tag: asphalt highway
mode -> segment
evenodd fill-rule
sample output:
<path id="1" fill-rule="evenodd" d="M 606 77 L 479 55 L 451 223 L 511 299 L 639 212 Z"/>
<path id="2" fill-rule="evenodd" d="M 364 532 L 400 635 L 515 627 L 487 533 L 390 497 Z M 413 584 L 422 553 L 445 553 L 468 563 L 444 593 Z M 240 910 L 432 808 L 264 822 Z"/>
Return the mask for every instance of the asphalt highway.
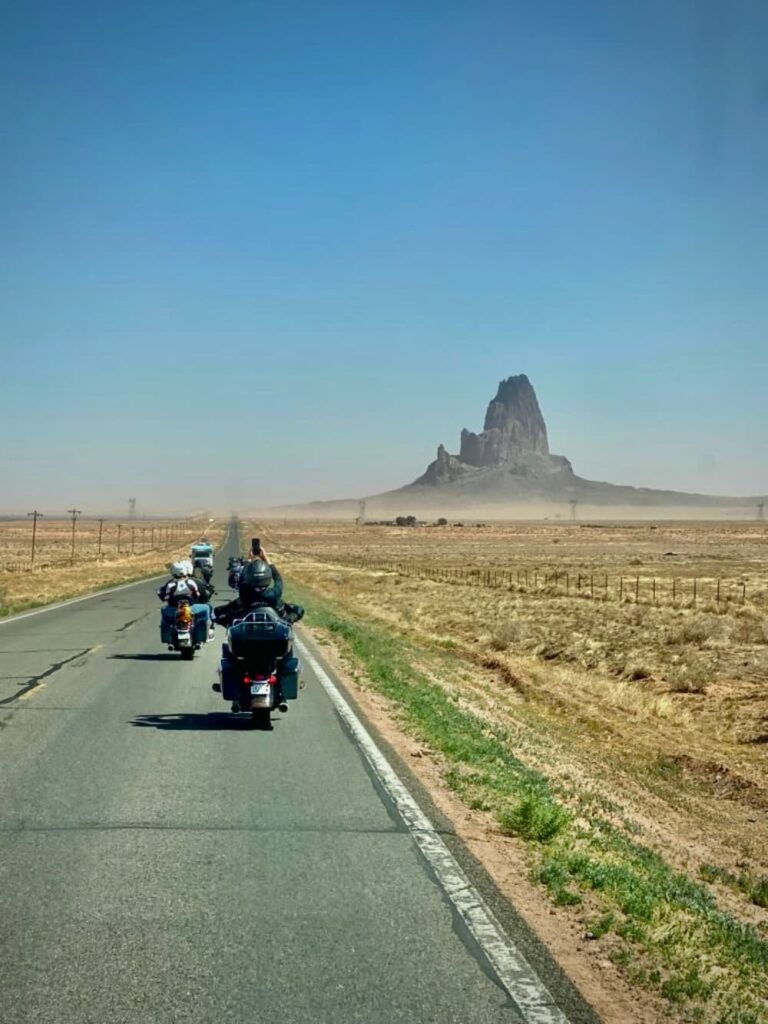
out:
<path id="1" fill-rule="evenodd" d="M 5 1024 L 168 1024 L 175 1022 L 387 1024 L 519 1024 L 528 1020 L 501 983 L 479 944 L 468 933 L 399 813 L 317 679 L 307 670 L 305 690 L 270 732 L 254 731 L 211 690 L 222 632 L 188 664 L 163 648 L 158 635 L 159 606 L 152 581 L 0 624 L 0 1020 Z M 596 1020 L 524 929 L 517 935 L 571 1024 Z M 514 916 L 470 865 L 510 933 L 517 928 Z M 226 600 L 225 552 L 218 555 L 218 599 Z M 456 855 L 470 863 L 446 824 L 446 835 Z"/>

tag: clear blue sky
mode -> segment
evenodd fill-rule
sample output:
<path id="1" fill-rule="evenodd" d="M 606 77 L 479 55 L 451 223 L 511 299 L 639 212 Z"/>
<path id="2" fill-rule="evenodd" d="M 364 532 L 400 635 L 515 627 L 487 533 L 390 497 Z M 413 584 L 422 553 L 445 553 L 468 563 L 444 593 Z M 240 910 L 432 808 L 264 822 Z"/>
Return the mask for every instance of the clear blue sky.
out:
<path id="1" fill-rule="evenodd" d="M 119 508 L 134 494 L 143 508 L 296 500 L 369 493 L 406 482 L 421 472 L 441 441 L 456 451 L 461 426 L 477 429 L 500 377 L 526 371 L 538 391 L 554 451 L 568 455 L 581 475 L 621 482 L 740 494 L 768 492 L 768 5 L 761 0 L 380 0 L 279 3 L 140 0 L 131 4 L 5 0 L 0 17 L 0 86 L 4 99 L 0 170 L 0 506 Z"/>

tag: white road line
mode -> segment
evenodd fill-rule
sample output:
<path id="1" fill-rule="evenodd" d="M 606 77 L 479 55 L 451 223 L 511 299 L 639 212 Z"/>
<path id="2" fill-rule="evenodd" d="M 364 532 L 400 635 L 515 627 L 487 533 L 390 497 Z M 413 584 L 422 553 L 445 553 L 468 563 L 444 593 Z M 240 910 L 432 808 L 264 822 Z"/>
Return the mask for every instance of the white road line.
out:
<path id="1" fill-rule="evenodd" d="M 302 642 L 296 639 L 296 646 L 324 688 L 334 706 L 363 752 L 371 767 L 390 796 L 413 838 L 460 916 L 485 954 L 499 980 L 518 1008 L 527 1024 L 568 1024 L 568 1019 L 557 1006 L 552 996 L 533 968 L 504 932 L 503 927 L 469 880 L 432 824 L 387 760 L 369 733 L 320 663 Z"/>
<path id="2" fill-rule="evenodd" d="M 165 572 L 111 588 L 96 591 L 74 598 L 51 604 L 26 612 L 0 618 L 0 626 L 13 622 L 17 622 L 30 617 L 63 608 L 70 605 L 110 594 L 159 579 L 169 575 Z"/>
<path id="3" fill-rule="evenodd" d="M 0 626 L 12 622 L 17 622 L 30 617 L 59 609 L 70 605 L 110 594 L 162 578 L 168 575 L 164 570 L 164 572 L 110 588 L 91 592 L 71 599 L 54 603 L 29 611 L 0 618 Z M 229 539 L 228 533 L 219 549 L 223 550 Z"/>

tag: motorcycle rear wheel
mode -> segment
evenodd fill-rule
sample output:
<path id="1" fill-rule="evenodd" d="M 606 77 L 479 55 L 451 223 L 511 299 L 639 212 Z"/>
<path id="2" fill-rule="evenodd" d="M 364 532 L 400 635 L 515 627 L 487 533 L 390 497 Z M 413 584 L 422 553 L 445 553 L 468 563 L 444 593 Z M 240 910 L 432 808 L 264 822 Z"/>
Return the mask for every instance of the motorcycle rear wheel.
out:
<path id="1" fill-rule="evenodd" d="M 253 728 L 261 730 L 268 731 L 272 729 L 271 718 L 271 709 L 267 708 L 256 708 L 251 710 L 251 723 Z"/>

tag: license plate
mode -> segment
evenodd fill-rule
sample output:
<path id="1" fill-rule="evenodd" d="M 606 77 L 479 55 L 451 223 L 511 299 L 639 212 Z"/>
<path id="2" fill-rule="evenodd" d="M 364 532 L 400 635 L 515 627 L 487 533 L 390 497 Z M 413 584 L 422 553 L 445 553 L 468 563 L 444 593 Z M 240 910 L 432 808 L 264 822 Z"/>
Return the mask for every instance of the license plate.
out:
<path id="1" fill-rule="evenodd" d="M 268 682 L 260 683 L 262 682 L 251 683 L 250 692 L 252 696 L 264 696 L 269 694 L 270 690 L 270 685 Z"/>
<path id="2" fill-rule="evenodd" d="M 186 643 L 190 642 L 191 635 L 189 631 L 177 631 L 177 638 L 178 642 L 182 643 Z"/>

